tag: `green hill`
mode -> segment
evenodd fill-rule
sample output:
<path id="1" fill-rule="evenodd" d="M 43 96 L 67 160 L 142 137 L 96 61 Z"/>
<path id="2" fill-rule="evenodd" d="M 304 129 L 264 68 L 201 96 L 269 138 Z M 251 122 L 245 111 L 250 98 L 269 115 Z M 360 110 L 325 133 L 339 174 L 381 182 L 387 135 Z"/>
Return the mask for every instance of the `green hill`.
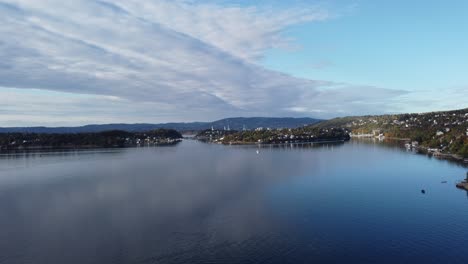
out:
<path id="1" fill-rule="evenodd" d="M 418 142 L 418 145 L 422 148 L 443 153 L 452 154 L 456 154 L 468 159 L 468 108 L 459 110 L 423 113 L 403 114 L 371 116 L 361 116 L 337 118 L 321 122 L 310 126 L 310 128 L 322 129 L 327 128 L 346 128 L 355 136 L 361 134 L 382 134 L 387 138 L 405 139 Z"/>

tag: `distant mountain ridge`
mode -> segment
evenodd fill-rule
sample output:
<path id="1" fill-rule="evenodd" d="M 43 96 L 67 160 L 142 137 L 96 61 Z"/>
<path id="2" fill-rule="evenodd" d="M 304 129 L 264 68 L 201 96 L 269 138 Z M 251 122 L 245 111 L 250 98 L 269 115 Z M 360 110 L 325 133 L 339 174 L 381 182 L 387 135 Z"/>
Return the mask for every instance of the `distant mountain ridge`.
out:
<path id="1" fill-rule="evenodd" d="M 229 128 L 232 130 L 242 130 L 245 126 L 245 129 L 254 129 L 259 127 L 268 128 L 295 128 L 318 123 L 323 120 L 305 117 L 303 118 L 281 117 L 236 117 L 234 118 L 227 118 L 211 122 L 164 123 L 154 124 L 145 123 L 133 124 L 110 124 L 90 125 L 71 127 L 6 127 L 0 128 L 0 133 L 11 133 L 15 132 L 22 133 L 86 133 L 99 132 L 113 130 L 120 130 L 132 132 L 139 132 L 152 130 L 161 128 L 170 129 L 174 129 L 180 131 L 198 131 L 212 128 L 217 129 Z"/>

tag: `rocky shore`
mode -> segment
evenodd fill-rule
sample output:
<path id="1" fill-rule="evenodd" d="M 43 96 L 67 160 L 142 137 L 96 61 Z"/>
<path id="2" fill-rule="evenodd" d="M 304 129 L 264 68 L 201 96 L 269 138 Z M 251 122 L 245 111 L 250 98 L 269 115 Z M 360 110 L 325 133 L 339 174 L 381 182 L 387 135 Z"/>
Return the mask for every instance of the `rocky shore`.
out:
<path id="1" fill-rule="evenodd" d="M 456 185 L 457 188 L 463 189 L 468 191 L 468 182 L 464 181 L 461 182 L 457 184 Z"/>
<path id="2" fill-rule="evenodd" d="M 460 189 L 463 189 L 468 191 L 468 171 L 466 174 L 466 179 L 461 182 L 456 184 L 456 187 Z"/>

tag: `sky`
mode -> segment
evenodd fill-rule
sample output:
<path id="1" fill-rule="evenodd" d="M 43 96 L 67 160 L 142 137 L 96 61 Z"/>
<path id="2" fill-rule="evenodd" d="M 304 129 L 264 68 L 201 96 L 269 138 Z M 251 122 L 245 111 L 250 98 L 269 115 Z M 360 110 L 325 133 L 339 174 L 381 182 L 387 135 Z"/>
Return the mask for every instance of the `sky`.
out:
<path id="1" fill-rule="evenodd" d="M 443 1 L 324 0 L 318 1 L 240 0 L 73 0 L 0 0 L 0 126 L 62 126 L 110 123 L 143 123 L 210 121 L 226 117 L 245 116 L 280 116 L 330 118 L 339 116 L 433 111 L 468 108 L 468 35 L 466 30 L 468 1 L 461 0 Z"/>

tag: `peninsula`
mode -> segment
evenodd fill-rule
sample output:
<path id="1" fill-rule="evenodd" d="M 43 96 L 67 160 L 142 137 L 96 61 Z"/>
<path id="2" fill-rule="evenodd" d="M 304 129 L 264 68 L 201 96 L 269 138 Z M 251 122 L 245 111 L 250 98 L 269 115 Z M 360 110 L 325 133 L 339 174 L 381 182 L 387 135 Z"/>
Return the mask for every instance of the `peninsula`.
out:
<path id="1" fill-rule="evenodd" d="M 158 129 L 145 132 L 131 132 L 116 130 L 93 133 L 64 133 L 60 134 L 32 133 L 0 133 L 0 151 L 32 150 L 37 149 L 71 149 L 94 148 L 116 148 L 140 146 L 160 145 L 165 144 L 175 144 L 182 138 L 181 134 L 175 130 L 169 129 Z"/>
<path id="2" fill-rule="evenodd" d="M 293 129 L 274 129 L 261 127 L 254 130 L 235 131 L 207 130 L 200 132 L 196 137 L 197 139 L 204 140 L 216 143 L 227 144 L 272 144 L 295 143 L 320 142 L 342 141 L 346 141 L 350 139 L 349 132 L 347 129 L 341 128 L 328 128 L 322 129 L 309 126 L 304 126 L 304 127 Z"/>

